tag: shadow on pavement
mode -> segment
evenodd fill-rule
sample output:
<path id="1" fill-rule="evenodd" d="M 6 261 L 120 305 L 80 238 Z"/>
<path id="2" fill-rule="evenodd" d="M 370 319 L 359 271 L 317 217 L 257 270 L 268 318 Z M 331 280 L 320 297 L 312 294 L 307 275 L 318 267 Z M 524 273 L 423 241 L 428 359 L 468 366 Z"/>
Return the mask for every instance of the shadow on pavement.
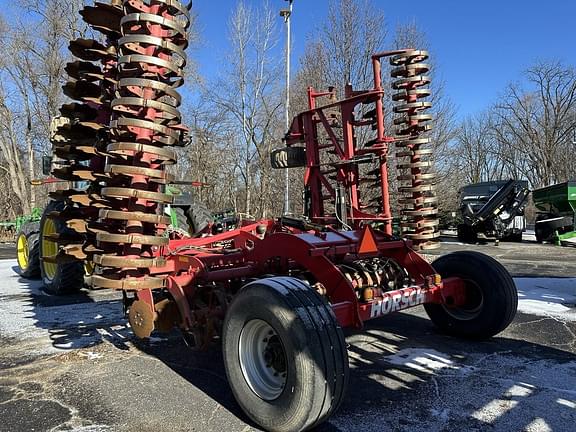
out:
<path id="1" fill-rule="evenodd" d="M 469 342 L 439 334 L 428 320 L 411 314 L 399 313 L 368 323 L 364 332 L 347 331 L 351 371 L 349 387 L 341 408 L 330 421 L 315 430 L 320 431 L 415 430 L 430 427 L 435 430 L 524 430 L 540 420 L 555 431 L 569 431 L 576 420 L 576 392 L 562 399 L 562 375 L 570 367 L 576 377 L 576 354 L 527 341 L 499 337 L 483 342 Z M 179 337 L 170 337 L 166 340 L 136 341 L 131 333 L 123 316 L 121 300 L 107 293 L 82 290 L 77 294 L 65 297 L 49 296 L 41 290 L 41 282 L 22 279 L 14 273 L 13 277 L 18 278 L 19 293 L 9 293 L 25 303 L 24 316 L 14 318 L 19 322 L 48 333 L 53 346 L 62 349 L 74 349 L 97 345 L 105 341 L 122 350 L 128 350 L 128 340 L 143 352 L 156 358 L 237 417 L 250 424 L 235 400 L 227 382 L 218 341 L 207 351 L 199 352 L 189 349 Z"/>
<path id="2" fill-rule="evenodd" d="M 33 327 L 46 331 L 54 348 L 63 349 L 77 349 L 96 345 L 104 341 L 110 342 L 119 349 L 125 350 L 129 348 L 125 343 L 132 336 L 124 317 L 121 300 L 118 293 L 107 293 L 82 289 L 77 293 L 64 296 L 54 296 L 43 291 L 43 285 L 41 280 L 24 279 L 18 275 L 17 266 L 13 266 L 11 277 L 16 279 L 16 284 L 10 282 L 10 286 L 15 286 L 18 292 L 2 293 L 14 296 L 11 301 L 21 302 L 22 306 L 13 318 L 24 330 Z M 36 335 L 41 336 L 43 332 L 31 332 Z"/>
<path id="3" fill-rule="evenodd" d="M 338 412 L 330 421 L 314 430 L 324 432 L 337 431 L 394 430 L 417 431 L 427 423 L 437 428 L 437 422 L 443 423 L 443 430 L 486 430 L 496 426 L 496 430 L 524 430 L 534 420 L 544 421 L 555 431 L 571 431 L 570 423 L 565 423 L 567 415 L 576 419 L 575 411 L 569 404 L 565 405 L 548 395 L 541 396 L 541 403 L 526 397 L 538 394 L 547 380 L 546 373 L 554 373 L 552 368 L 536 380 L 529 377 L 534 371 L 530 369 L 523 370 L 525 360 L 533 366 L 552 367 L 565 364 L 572 365 L 576 374 L 576 354 L 524 341 L 499 337 L 483 342 L 469 342 L 439 334 L 428 319 L 406 314 L 398 314 L 370 323 L 363 332 L 347 331 L 351 371 L 350 381 L 346 397 Z M 208 352 L 193 352 L 178 340 L 172 340 L 167 343 L 140 347 L 147 353 L 154 356 L 235 415 L 249 423 L 234 399 L 227 383 L 219 347 L 214 345 Z M 386 357 L 406 351 L 416 352 L 417 356 L 408 357 L 407 365 L 393 365 Z M 510 404 L 510 409 L 500 408 L 501 413 L 490 419 L 483 411 L 490 412 L 492 405 Z M 447 399 L 442 393 L 452 393 Z"/>

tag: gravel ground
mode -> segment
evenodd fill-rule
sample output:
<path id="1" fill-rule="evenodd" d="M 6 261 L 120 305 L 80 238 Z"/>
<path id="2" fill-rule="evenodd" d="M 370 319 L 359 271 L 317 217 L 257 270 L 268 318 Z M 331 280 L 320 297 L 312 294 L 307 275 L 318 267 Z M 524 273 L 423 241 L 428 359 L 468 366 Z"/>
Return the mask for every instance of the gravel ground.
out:
<path id="1" fill-rule="evenodd" d="M 571 261 L 573 250 L 537 244 L 464 246 L 453 243 L 444 245 L 436 254 L 460 248 L 475 248 L 498 256 L 515 275 L 519 293 L 519 312 L 511 326 L 497 337 L 485 342 L 471 343 L 439 334 L 426 317 L 421 307 L 370 322 L 363 332 L 349 331 L 347 335 L 352 372 L 348 392 L 339 412 L 318 431 L 574 431 L 576 413 L 576 279 L 552 279 L 548 276 L 576 276 Z M 24 281 L 15 274 L 13 260 L 0 260 L 0 392 L 0 430 L 8 432 L 72 430 L 82 432 L 117 431 L 257 431 L 247 420 L 234 400 L 226 381 L 218 345 L 205 352 L 196 352 L 187 348 L 176 335 L 164 339 L 154 338 L 147 342 L 134 340 L 123 318 L 118 294 L 102 291 L 85 292 L 66 298 L 51 297 L 42 292 L 38 281 Z"/>

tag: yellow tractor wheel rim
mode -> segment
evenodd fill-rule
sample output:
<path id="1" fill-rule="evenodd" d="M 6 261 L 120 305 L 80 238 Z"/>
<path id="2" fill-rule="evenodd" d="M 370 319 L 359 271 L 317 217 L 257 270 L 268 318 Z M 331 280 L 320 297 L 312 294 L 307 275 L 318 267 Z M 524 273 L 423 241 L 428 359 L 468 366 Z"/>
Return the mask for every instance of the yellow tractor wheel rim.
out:
<path id="1" fill-rule="evenodd" d="M 94 262 L 87 260 L 84 261 L 84 266 L 85 276 L 91 276 L 93 273 L 95 268 L 93 263 Z"/>
<path id="2" fill-rule="evenodd" d="M 17 240 L 17 259 L 20 269 L 26 270 L 29 264 L 28 247 L 28 242 L 27 238 L 25 234 L 20 234 Z"/>
<path id="3" fill-rule="evenodd" d="M 43 222 L 42 233 L 42 254 L 43 258 L 48 257 L 54 257 L 58 252 L 58 246 L 57 242 L 44 238 L 47 236 L 52 235 L 57 233 L 56 225 L 54 220 L 48 218 Z M 47 262 L 42 259 L 42 264 L 44 271 L 45 278 L 49 279 L 51 281 L 55 277 L 57 269 L 57 264 Z"/>

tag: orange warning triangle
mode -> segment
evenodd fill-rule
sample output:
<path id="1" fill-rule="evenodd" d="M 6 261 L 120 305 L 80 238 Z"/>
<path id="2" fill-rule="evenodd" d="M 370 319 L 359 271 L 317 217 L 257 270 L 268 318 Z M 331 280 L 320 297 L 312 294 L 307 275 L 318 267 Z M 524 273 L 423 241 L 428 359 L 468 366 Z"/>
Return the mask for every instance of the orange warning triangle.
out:
<path id="1" fill-rule="evenodd" d="M 378 252 L 377 245 L 370 227 L 366 225 L 362 234 L 359 247 L 358 253 L 362 254 L 363 253 L 371 253 Z"/>

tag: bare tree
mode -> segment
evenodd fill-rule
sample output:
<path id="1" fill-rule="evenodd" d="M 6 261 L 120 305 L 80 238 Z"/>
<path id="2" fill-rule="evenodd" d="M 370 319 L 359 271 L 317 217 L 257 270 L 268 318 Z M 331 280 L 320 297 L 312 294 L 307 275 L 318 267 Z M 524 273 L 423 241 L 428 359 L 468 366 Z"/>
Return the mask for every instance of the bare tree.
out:
<path id="1" fill-rule="evenodd" d="M 574 147 L 573 139 L 576 128 L 576 68 L 556 62 L 541 62 L 528 69 L 525 74 L 527 87 L 512 83 L 494 109 L 495 122 L 493 130 L 500 147 L 499 155 L 509 166 L 529 180 L 530 184 L 534 187 L 544 186 L 563 181 L 573 176 L 574 164 L 572 156 Z"/>
<path id="2" fill-rule="evenodd" d="M 299 111 L 307 108 L 304 89 L 310 85 L 318 89 L 325 89 L 329 86 L 334 86 L 337 90 L 341 90 L 349 83 L 356 89 L 367 89 L 373 87 L 373 78 L 371 60 L 371 55 L 383 50 L 387 34 L 384 13 L 370 0 L 329 0 L 328 15 L 324 23 L 310 35 L 306 45 L 304 54 L 300 61 L 300 67 L 295 79 L 295 98 L 294 108 Z"/>
<path id="3" fill-rule="evenodd" d="M 461 173 L 461 179 L 466 183 L 475 183 L 484 181 L 499 180 L 509 173 L 505 163 L 499 156 L 499 152 L 498 145 L 494 138 L 492 120 L 490 112 L 482 112 L 477 115 L 466 118 L 457 130 L 457 134 L 455 142 L 451 152 L 451 166 Z"/>
<path id="4" fill-rule="evenodd" d="M 2 157 L 0 168 L 7 174 L 5 178 L 8 182 L 10 190 L 12 191 L 19 202 L 15 203 L 12 199 L 7 203 L 11 207 L 20 208 L 22 212 L 27 213 L 31 212 L 31 207 L 29 197 L 28 177 L 24 163 L 24 150 L 20 142 L 20 136 L 17 129 L 20 119 L 19 115 L 15 114 L 9 106 L 6 96 L 6 90 L 3 84 L 0 87 L 0 114 L 3 120 L 0 129 L 0 149 L 2 152 Z"/>
<path id="5" fill-rule="evenodd" d="M 261 198 L 272 196 L 272 181 L 274 176 L 269 165 L 269 154 L 276 141 L 279 141 L 278 127 L 280 123 L 281 93 L 279 79 L 281 63 L 275 53 L 278 32 L 276 16 L 266 2 L 256 11 L 240 1 L 229 22 L 229 36 L 232 47 L 223 75 L 207 92 L 227 114 L 226 120 L 234 138 L 226 150 L 233 153 L 238 162 L 237 168 L 243 184 L 244 212 L 266 216 L 271 210 L 268 201 Z M 257 189 L 259 193 L 259 205 L 255 206 L 253 194 Z"/>
<path id="6" fill-rule="evenodd" d="M 0 167 L 11 174 L 6 180 L 11 184 L 14 197 L 9 199 L 11 207 L 16 214 L 29 212 L 37 204 L 36 191 L 29 186 L 29 180 L 35 176 L 36 154 L 40 152 L 46 152 L 49 147 L 48 137 L 51 118 L 56 114 L 63 97 L 61 87 L 64 81 L 64 66 L 69 55 L 67 51 L 68 40 L 87 27 L 80 22 L 77 12 L 84 3 L 80 0 L 67 1 L 63 0 L 22 0 L 18 2 L 20 14 L 13 18 L 9 26 L 3 18 L 1 24 L 0 49 L 12 55 L 0 58 L 0 79 L 3 84 L 0 107 L 4 114 L 4 120 L 0 148 L 3 152 L 0 162 Z"/>
<path id="7" fill-rule="evenodd" d="M 239 212 L 237 196 L 238 192 L 238 164 L 234 157 L 234 152 L 230 152 L 229 143 L 235 139 L 226 122 L 226 113 L 222 110 L 216 110 L 202 99 L 196 104 L 190 104 L 185 112 L 190 130 L 190 141 L 189 145 L 179 150 L 179 161 L 175 168 L 176 178 L 202 182 L 203 186 L 190 188 L 190 190 L 197 201 L 216 211 L 231 208 Z"/>

